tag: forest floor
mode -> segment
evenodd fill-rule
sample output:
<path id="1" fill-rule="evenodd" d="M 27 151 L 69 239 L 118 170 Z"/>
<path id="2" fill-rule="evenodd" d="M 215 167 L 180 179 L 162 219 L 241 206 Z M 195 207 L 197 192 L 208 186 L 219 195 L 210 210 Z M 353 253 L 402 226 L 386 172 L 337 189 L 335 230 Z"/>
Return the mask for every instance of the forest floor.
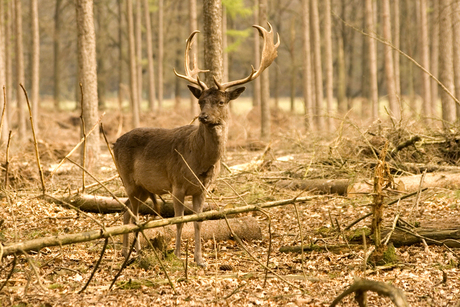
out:
<path id="1" fill-rule="evenodd" d="M 193 241 L 188 246 L 188 273 L 185 279 L 185 242 L 180 260 L 171 254 L 174 244 L 170 243 L 162 262 L 174 286 L 173 290 L 152 251 L 147 249 L 124 269 L 111 290 L 109 286 L 123 263 L 121 252 L 121 236 L 111 239 L 98 270 L 87 289 L 79 294 L 100 256 L 103 240 L 46 248 L 19 256 L 12 276 L 0 292 L 0 306 L 203 306 L 207 305 L 254 306 L 327 306 L 359 277 L 388 283 L 404 291 L 410 306 L 460 306 L 460 248 L 419 244 L 395 248 L 396 260 L 389 265 L 363 264 L 365 249 L 370 249 L 371 242 L 333 252 L 326 247 L 347 244 L 349 236 L 371 226 L 371 218 L 362 220 L 345 233 L 344 227 L 371 211 L 372 194 L 364 193 L 353 196 L 323 195 L 311 201 L 277 207 L 247 214 L 256 218 L 262 230 L 262 240 L 244 242 L 244 250 L 235 240 L 217 241 L 203 241 L 203 253 L 208 267 L 198 267 L 193 262 Z M 394 178 L 417 173 L 413 165 L 434 165 L 455 168 L 459 159 L 459 128 L 453 126 L 447 136 L 414 120 L 406 120 L 392 125 L 381 123 L 362 125 L 358 120 L 336 121 L 337 130 L 329 134 L 305 133 L 301 116 L 278 110 L 272 112 L 272 140 L 270 144 L 258 141 L 258 116 L 253 112 L 235 115 L 230 123 L 228 145 L 225 162 L 229 167 L 247 163 L 244 171 L 223 171 L 213 190 L 213 198 L 219 206 L 239 206 L 314 194 L 280 188 L 274 183 L 283 179 L 347 179 L 351 182 L 372 182 L 377 159 L 368 152 L 370 143 L 377 148 L 387 139 L 393 147 L 415 135 L 420 135 L 426 141 L 424 146 L 412 146 L 400 151 L 388 162 Z M 42 237 L 81 232 L 101 228 L 94 220 L 107 226 L 122 225 L 122 214 L 82 214 L 40 197 L 41 189 L 31 138 L 26 146 L 17 146 L 14 137 L 10 154 L 9 187 L 1 191 L 0 214 L 0 241 L 4 245 Z M 66 162 L 51 179 L 50 172 L 57 164 L 79 141 L 78 113 L 45 111 L 41 114 L 38 134 L 40 154 L 48 193 L 60 198 L 81 187 L 81 170 Z M 415 197 L 408 198 L 384 209 L 384 225 L 391 225 L 396 216 L 422 224 L 440 225 L 460 222 L 460 186 L 430 188 L 421 193 L 418 204 L 414 206 Z M 160 116 L 145 114 L 142 118 L 143 125 L 170 127 L 188 124 L 192 116 L 165 109 Z M 101 155 L 94 173 L 101 181 L 117 173 L 104 141 L 101 137 Z M 121 116 L 119 112 L 109 111 L 102 121 L 110 142 L 116 141 Z M 305 245 L 318 244 L 327 249 L 300 253 L 281 253 L 279 247 L 300 245 L 302 237 Z M 369 306 L 391 306 L 391 299 L 368 292 Z M 4 283 L 11 268 L 12 256 L 6 256 L 1 263 L 0 286 Z M 106 185 L 116 195 L 125 196 L 120 179 L 114 179 Z M 352 295 L 345 298 L 339 306 L 358 306 Z M 102 188 L 87 189 L 86 194 L 108 195 Z M 123 115 L 123 132 L 129 131 L 129 116 Z M 272 271 L 266 275 L 261 263 L 266 264 L 270 248 L 269 265 Z M 387 193 L 386 203 L 401 196 L 394 193 Z M 451 141 L 442 147 L 434 147 L 439 140 Z M 0 157 L 2 164 L 6 157 L 3 152 Z"/>

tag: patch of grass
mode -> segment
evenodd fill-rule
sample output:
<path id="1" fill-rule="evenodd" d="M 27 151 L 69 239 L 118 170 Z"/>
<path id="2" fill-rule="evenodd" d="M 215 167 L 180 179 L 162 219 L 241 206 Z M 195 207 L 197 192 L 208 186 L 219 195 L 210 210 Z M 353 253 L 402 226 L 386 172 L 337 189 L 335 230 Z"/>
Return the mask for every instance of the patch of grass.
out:
<path id="1" fill-rule="evenodd" d="M 63 285 L 58 283 L 53 283 L 55 284 L 51 284 L 47 287 L 52 290 L 55 289 L 59 289 L 63 287 Z"/>

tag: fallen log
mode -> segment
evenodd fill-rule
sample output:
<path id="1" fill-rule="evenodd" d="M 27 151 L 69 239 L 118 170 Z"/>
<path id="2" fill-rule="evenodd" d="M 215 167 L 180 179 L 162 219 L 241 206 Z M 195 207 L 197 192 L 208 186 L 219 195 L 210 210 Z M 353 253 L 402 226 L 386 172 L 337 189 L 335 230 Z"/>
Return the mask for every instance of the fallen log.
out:
<path id="1" fill-rule="evenodd" d="M 213 210 L 206 212 L 185 216 L 149 221 L 141 225 L 128 224 L 120 226 L 107 227 L 103 229 L 90 230 L 85 232 L 79 233 L 40 238 L 18 243 L 5 244 L 0 259 L 5 256 L 20 252 L 26 252 L 32 250 L 39 250 L 45 247 L 58 246 L 86 242 L 118 235 L 139 231 L 142 229 L 156 228 L 181 223 L 185 223 L 195 221 L 203 221 L 213 219 L 222 219 L 230 215 L 253 211 L 291 204 L 299 202 L 305 202 L 320 198 L 317 196 L 308 196 L 259 204 L 219 210 Z"/>
<path id="2" fill-rule="evenodd" d="M 251 216 L 247 216 L 243 217 L 228 219 L 229 225 L 238 237 L 243 240 L 249 241 L 262 239 L 262 234 L 261 229 L 256 219 Z M 207 220 L 202 223 L 201 228 L 201 238 L 206 241 L 215 239 L 217 242 L 227 240 L 233 239 L 232 234 L 225 220 Z M 168 226 L 164 227 L 148 229 L 144 231 L 147 237 L 152 243 L 156 247 L 162 251 L 164 248 L 163 244 L 168 245 L 171 240 L 175 237 L 176 231 L 175 226 Z M 182 233 L 182 239 L 185 240 L 194 238 L 194 226 L 192 223 L 188 223 L 183 226 Z M 143 236 L 141 236 L 141 245 L 144 247 L 148 247 L 149 245 Z M 130 239 L 134 238 L 133 234 Z"/>
<path id="3" fill-rule="evenodd" d="M 460 189 L 460 173 L 446 172 L 440 172 L 436 173 L 426 173 L 424 179 L 422 188 L 435 188 Z M 419 189 L 420 181 L 422 175 L 420 173 L 419 175 L 407 176 L 396 178 L 394 180 L 398 187 L 398 190 L 402 192 L 414 192 Z M 372 186 L 368 184 L 364 183 L 355 183 L 349 187 L 348 192 L 349 195 L 357 194 L 370 193 L 372 192 Z"/>
<path id="4" fill-rule="evenodd" d="M 112 197 L 83 194 L 67 197 L 63 199 L 62 205 L 65 206 L 65 203 L 69 203 L 83 211 L 88 212 L 106 214 L 110 213 L 123 212 L 126 208 Z M 162 202 L 160 215 L 165 218 L 174 217 L 174 212 L 173 203 L 169 201 L 163 202 L 159 200 L 161 204 Z M 152 201 L 150 199 L 143 204 L 141 203 L 139 210 L 139 214 L 155 214 Z M 192 203 L 189 201 L 185 201 L 185 215 L 189 215 L 193 214 L 192 207 Z M 205 203 L 203 207 L 203 211 L 208 211 L 212 209 L 209 203 Z M 117 198 L 123 203 L 127 202 L 127 197 Z"/>
<path id="5" fill-rule="evenodd" d="M 414 231 L 399 227 L 396 227 L 390 238 L 389 242 L 392 242 L 395 247 L 406 246 L 422 243 L 422 240 L 425 239 L 426 243 L 432 245 L 446 245 L 453 248 L 460 248 L 460 227 L 455 227 L 443 229 L 437 228 L 430 228 L 422 227 L 414 229 Z M 386 229 L 383 234 L 384 236 L 391 230 Z"/>
<path id="6" fill-rule="evenodd" d="M 295 190 L 311 191 L 318 194 L 330 194 L 347 195 L 347 191 L 349 184 L 349 179 L 313 179 L 309 180 L 295 179 L 290 180 L 279 180 L 275 185 L 280 188 Z"/>

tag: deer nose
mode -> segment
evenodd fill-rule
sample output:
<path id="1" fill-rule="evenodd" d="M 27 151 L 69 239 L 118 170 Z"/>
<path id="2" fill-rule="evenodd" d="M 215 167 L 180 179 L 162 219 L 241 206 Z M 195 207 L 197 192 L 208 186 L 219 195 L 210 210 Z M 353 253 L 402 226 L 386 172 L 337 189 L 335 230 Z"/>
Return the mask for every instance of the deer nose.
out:
<path id="1" fill-rule="evenodd" d="M 201 113 L 199 117 L 199 120 L 204 123 L 208 120 L 209 116 L 205 113 Z"/>

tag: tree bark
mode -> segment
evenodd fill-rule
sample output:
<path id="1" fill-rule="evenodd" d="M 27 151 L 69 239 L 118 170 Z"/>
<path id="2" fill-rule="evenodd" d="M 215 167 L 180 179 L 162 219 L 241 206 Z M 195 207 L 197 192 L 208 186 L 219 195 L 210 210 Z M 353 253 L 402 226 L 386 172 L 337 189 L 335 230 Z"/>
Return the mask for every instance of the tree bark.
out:
<path id="1" fill-rule="evenodd" d="M 433 10 L 431 14 L 430 24 L 431 26 L 431 58 L 430 62 L 431 66 L 430 72 L 435 76 L 438 76 L 439 66 L 439 21 L 440 23 L 439 14 L 439 1 L 433 1 Z M 430 105 L 431 111 L 431 116 L 436 117 L 438 113 L 437 111 L 438 95 L 438 84 L 435 80 L 431 80 L 431 101 Z"/>
<path id="2" fill-rule="evenodd" d="M 392 4 L 393 4 L 394 19 L 393 32 L 393 43 L 396 48 L 400 49 L 400 0 L 393 0 Z M 400 53 L 396 50 L 392 50 L 393 54 L 394 62 L 394 66 L 395 88 L 395 92 L 397 96 L 401 96 L 400 81 Z"/>
<path id="3" fill-rule="evenodd" d="M 5 52 L 8 46 L 5 41 L 6 37 L 4 29 L 8 26 L 8 22 L 5 17 L 5 3 L 2 1 L 0 1 L 0 60 L 0 90 L 3 97 L 3 88 L 6 84 L 6 57 Z M 3 124 L 2 128 L 0 132 L 0 138 L 4 143 L 8 137 L 8 116 L 4 116 L 6 117 L 1 120 L 3 120 Z M 5 102 L 2 98 L 1 100 L 0 106 L 1 110 L 3 110 Z"/>
<path id="4" fill-rule="evenodd" d="M 455 89 L 455 96 L 460 98 L 460 15 L 459 17 L 460 11 L 460 0 L 454 0 L 453 5 L 453 9 L 451 14 L 453 19 L 452 21 L 453 25 L 453 44 L 454 46 L 453 51 L 453 55 L 454 59 L 453 61 L 454 67 L 455 83 L 454 81 Z M 455 103 L 456 115 L 457 120 L 460 119 L 460 105 Z"/>
<path id="5" fill-rule="evenodd" d="M 78 79 L 82 85 L 83 97 L 83 116 L 86 133 L 98 122 L 98 101 L 97 80 L 96 47 L 96 40 L 94 28 L 93 9 L 93 0 L 77 0 L 76 6 L 78 41 L 78 55 L 79 75 Z M 99 131 L 97 128 L 93 133 L 88 136 L 86 140 L 86 153 L 87 169 L 91 170 L 93 166 L 97 163 L 99 155 Z"/>
<path id="6" fill-rule="evenodd" d="M 260 83 L 261 89 L 260 96 L 261 118 L 261 139 L 266 141 L 270 140 L 271 136 L 270 108 L 270 93 L 269 74 L 270 68 L 268 68 L 260 75 Z M 267 24 L 268 8 L 268 0 L 259 0 L 259 24 L 264 26 Z"/>
<path id="7" fill-rule="evenodd" d="M 32 65 L 31 74 L 32 83 L 31 86 L 31 92 L 30 99 L 32 103 L 32 110 L 34 122 L 34 127 L 36 132 L 37 132 L 39 121 L 38 115 L 40 98 L 39 93 L 39 75 L 40 53 L 39 21 L 38 10 L 38 0 L 30 0 L 31 21 L 32 43 L 32 60 L 31 67 Z"/>
<path id="8" fill-rule="evenodd" d="M 396 96 L 396 92 L 394 70 L 393 51 L 390 46 L 384 45 L 385 55 L 385 74 L 386 80 L 387 94 L 389 105 L 389 109 L 390 113 L 394 118 L 399 119 L 400 117 L 400 113 Z M 390 8 L 389 0 L 382 0 L 382 15 L 383 33 L 383 37 L 387 42 L 392 42 L 391 35 Z"/>
<path id="9" fill-rule="evenodd" d="M 15 46 L 12 42 L 12 37 L 14 37 L 13 31 L 14 9 L 14 1 L 9 1 L 11 2 L 7 2 L 5 16 L 6 14 L 5 23 L 5 60 L 5 74 L 6 96 L 11 101 L 7 105 L 7 121 L 11 126 L 12 120 L 12 114 L 13 108 L 11 103 L 13 92 L 13 82 L 12 59 L 13 58 L 12 51 L 12 46 Z"/>
<path id="10" fill-rule="evenodd" d="M 321 132 L 324 128 L 323 105 L 323 86 L 321 61 L 321 43 L 320 26 L 318 8 L 318 0 L 311 0 L 311 22 L 313 43 L 313 50 L 315 85 L 315 96 L 316 100 L 314 108 L 314 118 L 316 125 L 316 129 Z"/>
<path id="11" fill-rule="evenodd" d="M 189 0 L 189 32 L 191 33 L 196 30 L 198 29 L 197 20 L 197 15 L 196 0 Z M 192 62 L 193 63 L 197 63 L 198 58 L 197 57 L 198 52 L 197 51 L 199 45 L 198 42 L 198 38 L 199 37 L 195 36 L 195 42 L 196 43 L 191 46 L 190 55 Z M 190 93 L 190 108 L 192 116 L 196 116 L 197 104 L 197 99 L 192 95 L 194 94 Z"/>
<path id="12" fill-rule="evenodd" d="M 164 47 L 164 32 L 163 28 L 164 26 L 163 22 L 164 8 L 164 0 L 158 0 L 158 112 L 161 112 L 162 107 L 163 103 L 163 69 Z"/>
<path id="13" fill-rule="evenodd" d="M 204 67 L 209 70 L 205 77 L 205 83 L 210 87 L 214 86 L 213 75 L 218 81 L 222 82 L 223 70 L 222 33 L 222 6 L 221 1 L 215 0 L 203 0 L 204 36 Z"/>
<path id="14" fill-rule="evenodd" d="M 16 74 L 17 80 L 16 95 L 17 103 L 19 138 L 22 143 L 26 138 L 26 119 L 24 110 L 25 102 L 24 94 L 19 84 L 25 85 L 24 66 L 23 41 L 22 16 L 22 5 L 21 1 L 15 1 L 15 25 L 16 47 Z"/>
<path id="15" fill-rule="evenodd" d="M 56 0 L 54 19 L 53 47 L 54 53 L 54 93 L 53 91 L 54 106 L 56 110 L 60 110 L 60 106 L 61 94 L 60 90 L 61 78 L 61 66 L 60 45 L 61 37 L 60 39 L 61 18 L 61 8 L 62 0 Z"/>
<path id="16" fill-rule="evenodd" d="M 132 122 L 133 128 L 137 128 L 140 124 L 140 120 L 139 103 L 137 80 L 136 59 L 135 43 L 135 39 L 133 17 L 133 5 L 132 0 L 127 0 L 126 3 L 127 8 L 126 11 L 127 14 L 128 32 L 129 63 L 130 87 L 130 96 L 132 115 Z"/>
<path id="17" fill-rule="evenodd" d="M 440 58 L 440 80 L 452 94 L 455 90 L 454 85 L 453 40 L 452 33 L 452 0 L 440 0 L 439 3 L 440 21 L 439 44 L 442 48 L 443 52 Z M 441 91 L 442 118 L 444 121 L 444 128 L 450 128 L 449 124 L 453 124 L 457 116 L 453 99 L 444 91 Z"/>
<path id="18" fill-rule="evenodd" d="M 312 79 L 311 75 L 312 70 L 311 65 L 311 58 L 310 35 L 310 20 L 309 15 L 310 9 L 309 10 L 310 0 L 302 0 L 302 24 L 303 46 L 302 50 L 303 66 L 303 93 L 305 112 L 305 126 L 307 130 L 312 129 L 314 125 L 313 118 L 313 110 L 312 87 Z"/>
<path id="19" fill-rule="evenodd" d="M 296 86 L 297 73 L 296 52 L 297 52 L 295 42 L 296 44 L 296 20 L 295 16 L 292 16 L 290 24 L 290 36 L 289 51 L 291 62 L 290 75 L 290 110 L 293 114 L 295 111 Z"/>
<path id="20" fill-rule="evenodd" d="M 260 106 L 261 80 L 258 78 L 252 82 L 253 84 L 253 107 L 258 107 Z M 254 67 L 259 67 L 260 63 L 260 40 L 259 33 L 256 32 L 254 35 Z M 254 24 L 259 24 L 259 0 L 254 0 Z M 264 26 L 266 25 L 261 25 Z"/>
<path id="21" fill-rule="evenodd" d="M 428 33 L 427 8 L 427 0 L 420 0 L 420 20 L 421 54 L 422 58 L 421 60 L 421 64 L 424 68 L 428 69 L 430 66 L 429 52 Z M 423 117 L 429 118 L 431 114 L 431 97 L 430 76 L 424 72 L 422 75 L 422 96 L 423 94 L 422 111 Z"/>
<path id="22" fill-rule="evenodd" d="M 369 71 L 370 93 L 370 98 L 372 110 L 372 119 L 375 120 L 379 117 L 378 91 L 377 66 L 377 56 L 376 43 L 374 39 L 368 36 L 369 54 Z M 372 0 L 366 0 L 365 5 L 366 26 L 369 33 L 375 33 L 374 16 Z"/>
<path id="23" fill-rule="evenodd" d="M 153 50 L 152 29 L 150 16 L 149 1 L 147 0 L 143 0 L 144 12 L 144 16 L 146 28 L 146 43 L 148 66 L 148 83 L 149 103 L 148 103 L 150 112 L 153 112 L 155 108 L 155 88 L 154 65 Z"/>
<path id="24" fill-rule="evenodd" d="M 333 129 L 334 122 L 332 114 L 333 110 L 334 99 L 333 94 L 333 66 L 332 43 L 332 35 L 331 30 L 332 26 L 331 19 L 331 0 L 324 1 L 325 5 L 324 30 L 325 53 L 326 73 L 326 86 L 327 108 L 327 131 L 332 133 Z"/>
<path id="25" fill-rule="evenodd" d="M 135 37 L 136 63 L 136 67 L 137 79 L 136 77 L 137 87 L 138 107 L 139 113 L 141 113 L 141 109 L 143 97 L 142 92 L 143 83 L 142 68 L 143 70 L 142 63 L 143 59 L 142 58 L 142 11 L 141 0 L 136 0 L 136 7 L 135 20 L 136 18 L 135 27 Z"/>

